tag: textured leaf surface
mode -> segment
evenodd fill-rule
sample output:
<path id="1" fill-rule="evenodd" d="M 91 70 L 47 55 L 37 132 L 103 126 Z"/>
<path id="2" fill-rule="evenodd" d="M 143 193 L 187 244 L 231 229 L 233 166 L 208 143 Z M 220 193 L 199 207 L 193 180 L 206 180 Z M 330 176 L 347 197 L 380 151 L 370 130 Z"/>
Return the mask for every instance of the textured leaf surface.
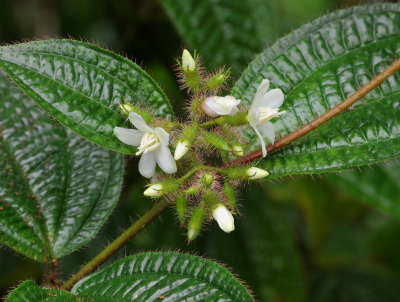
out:
<path id="1" fill-rule="evenodd" d="M 156 301 L 161 300 L 165 302 L 170 301 L 254 301 L 246 288 L 225 268 L 211 261 L 190 255 L 168 252 L 154 252 L 150 253 L 142 253 L 122 259 L 91 275 L 78 282 L 71 291 L 81 297 L 86 296 L 93 297 L 96 302 L 98 297 L 107 297 L 117 299 L 121 301 Z"/>
<path id="2" fill-rule="evenodd" d="M 0 170 L 2 174 L 0 181 L 0 241 L 6 245 L 29 257 L 39 261 L 47 262 L 71 253 L 92 239 L 110 214 L 118 200 L 122 182 L 124 160 L 121 154 L 106 150 L 88 142 L 55 122 L 41 111 L 36 105 L 20 93 L 4 76 L 0 74 Z"/>
<path id="3" fill-rule="evenodd" d="M 257 57 L 244 72 L 232 90 L 232 94 L 242 99 L 244 104 L 250 104 L 257 88 L 264 77 L 270 79 L 272 87 L 280 87 L 284 92 L 286 97 L 282 108 L 288 112 L 280 118 L 274 120 L 277 136 L 283 136 L 297 129 L 321 115 L 350 95 L 380 72 L 382 66 L 387 66 L 391 58 L 397 57 L 400 50 L 400 4 L 377 4 L 366 6 L 360 6 L 334 12 L 304 26 L 283 38 Z M 397 73 L 355 105 L 353 109 L 341 115 L 304 138 L 285 148 L 271 154 L 263 163 L 273 177 L 300 174 L 309 174 L 340 170 L 346 167 L 375 163 L 400 156 L 400 74 Z M 254 148 L 259 147 L 253 131 L 249 130 L 246 134 Z"/>
<path id="4" fill-rule="evenodd" d="M 113 134 L 114 126 L 124 126 L 126 119 L 119 110 L 119 104 L 125 101 L 135 104 L 139 104 L 151 108 L 153 114 L 158 117 L 172 118 L 172 109 L 167 98 L 153 79 L 138 66 L 126 58 L 88 43 L 71 40 L 45 40 L 0 47 L 0 66 L 21 89 L 27 94 L 42 108 L 67 127 L 89 140 L 109 149 L 125 153 L 134 153 L 134 148 L 120 142 Z"/>
<path id="5" fill-rule="evenodd" d="M 361 171 L 347 172 L 339 176 L 333 176 L 332 179 L 345 191 L 356 197 L 367 204 L 378 209 L 388 215 L 399 221 L 400 221 L 400 168 L 398 163 L 393 161 L 386 164 L 372 167 L 371 169 L 365 169 Z"/>
<path id="6" fill-rule="evenodd" d="M 266 43 L 276 38 L 272 5 L 270 0 L 205 0 L 201 1 L 191 0 L 162 0 L 161 2 L 169 15 L 171 20 L 184 40 L 203 57 L 207 66 L 214 68 L 225 64 L 233 69 L 234 73 L 238 72 L 245 66 L 246 62 L 252 58 L 256 52 L 259 52 Z"/>

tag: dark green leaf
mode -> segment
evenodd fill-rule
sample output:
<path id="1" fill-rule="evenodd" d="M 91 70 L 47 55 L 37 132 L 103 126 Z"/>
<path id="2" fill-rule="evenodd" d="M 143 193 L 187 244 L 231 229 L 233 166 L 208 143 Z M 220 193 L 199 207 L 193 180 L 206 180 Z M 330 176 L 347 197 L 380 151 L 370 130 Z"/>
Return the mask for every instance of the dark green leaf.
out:
<path id="1" fill-rule="evenodd" d="M 87 277 L 77 283 L 72 290 L 72 293 L 84 297 L 92 297 L 96 302 L 98 297 L 105 297 L 117 299 L 124 299 L 118 301 L 156 301 L 161 300 L 165 302 L 170 301 L 253 301 L 253 299 L 244 286 L 225 268 L 211 261 L 198 257 L 184 254 L 169 252 L 152 252 L 150 253 L 141 253 L 122 259 Z"/>
<path id="2" fill-rule="evenodd" d="M 5 77 L 0 74 L 0 170 L 2 174 L 0 181 L 0 241 L 6 245 L 29 257 L 39 261 L 48 262 L 71 253 L 91 240 L 110 214 L 118 200 L 122 182 L 124 162 L 122 155 L 99 147 L 79 137 L 55 122 L 18 91 Z"/>
<path id="3" fill-rule="evenodd" d="M 234 73 L 238 73 L 245 65 L 248 60 L 253 57 L 256 52 L 260 51 L 265 44 L 276 38 L 275 23 L 271 0 L 250 0 L 246 1 L 240 0 L 204 0 L 200 2 L 195 0 L 162 0 L 161 2 L 169 15 L 171 20 L 183 38 L 192 48 L 197 49 L 201 56 L 204 56 L 205 62 L 208 66 L 213 68 L 224 65 L 232 68 Z"/>
<path id="4" fill-rule="evenodd" d="M 156 117 L 172 118 L 172 108 L 166 96 L 152 78 L 137 65 L 125 58 L 109 51 L 88 43 L 71 40 L 45 40 L 0 47 L 0 66 L 15 83 L 43 109 L 67 127 L 89 140 L 106 148 L 123 153 L 134 153 L 135 148 L 122 143 L 112 134 L 115 126 L 124 126 L 126 119 L 119 110 L 120 103 L 125 101 L 148 107 Z"/>
<path id="5" fill-rule="evenodd" d="M 283 38 L 257 57 L 244 72 L 232 90 L 232 94 L 242 99 L 244 104 L 250 104 L 257 88 L 264 77 L 270 79 L 272 87 L 280 87 L 284 92 L 286 97 L 282 108 L 288 112 L 281 117 L 273 120 L 278 137 L 287 135 L 325 112 L 356 91 L 389 64 L 391 59 L 397 57 L 400 49 L 400 4 L 377 4 L 365 6 L 360 6 L 334 12 L 304 26 Z M 307 136 L 286 147 L 271 154 L 262 164 L 271 172 L 270 178 L 300 174 L 312 174 L 340 170 L 347 167 L 376 163 L 400 156 L 400 101 L 400 74 L 396 73 L 352 108 Z M 247 135 L 254 148 L 259 148 L 253 130 L 248 130 Z"/>
<path id="6" fill-rule="evenodd" d="M 343 190 L 348 192 L 362 201 L 376 208 L 399 221 L 400 221 L 400 168 L 397 162 L 391 162 L 386 164 L 378 166 L 374 166 L 369 169 L 364 169 L 361 171 L 348 172 L 344 173 L 339 176 L 333 176 L 332 178 Z"/>

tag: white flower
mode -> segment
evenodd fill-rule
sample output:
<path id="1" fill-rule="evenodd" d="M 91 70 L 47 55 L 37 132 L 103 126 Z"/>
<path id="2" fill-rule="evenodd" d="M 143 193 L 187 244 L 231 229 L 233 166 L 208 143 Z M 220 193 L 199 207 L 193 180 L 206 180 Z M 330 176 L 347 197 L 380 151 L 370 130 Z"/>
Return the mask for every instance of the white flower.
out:
<path id="1" fill-rule="evenodd" d="M 235 229 L 234 224 L 234 219 L 231 213 L 224 205 L 220 204 L 212 211 L 212 215 L 215 220 L 216 220 L 220 227 L 224 232 L 229 233 Z"/>
<path id="2" fill-rule="evenodd" d="M 174 155 L 174 159 L 177 160 L 181 159 L 189 150 L 189 142 L 187 141 L 179 141 L 177 144 Z"/>
<path id="3" fill-rule="evenodd" d="M 256 167 L 252 167 L 246 170 L 246 174 L 249 180 L 254 180 L 258 179 L 263 178 L 269 175 L 268 171 Z"/>
<path id="4" fill-rule="evenodd" d="M 235 115 L 238 111 L 237 105 L 239 105 L 241 101 L 236 99 L 235 97 L 229 95 L 224 97 L 216 96 L 207 97 L 203 103 L 202 104 L 203 111 L 210 117 L 214 117 L 222 115 Z"/>
<path id="5" fill-rule="evenodd" d="M 116 127 L 114 129 L 114 133 L 120 141 L 126 144 L 134 146 L 138 146 L 138 151 L 136 155 L 142 154 L 139 164 L 139 171 L 144 177 L 151 178 L 155 173 L 156 163 L 166 173 L 175 173 L 177 169 L 176 163 L 168 147 L 169 141 L 169 135 L 163 128 L 159 127 L 154 129 L 148 126 L 142 117 L 138 114 L 134 112 L 129 112 L 129 120 L 137 129 L 131 129 Z"/>
<path id="6" fill-rule="evenodd" d="M 143 194 L 146 196 L 151 197 L 159 197 L 163 195 L 162 188 L 163 190 L 163 185 L 159 183 L 155 184 L 153 184 L 145 190 Z"/>
<path id="7" fill-rule="evenodd" d="M 273 143 L 275 140 L 275 130 L 273 124 L 269 120 L 275 117 L 286 113 L 286 111 L 278 112 L 279 108 L 283 103 L 284 99 L 284 95 L 281 89 L 273 89 L 268 92 L 269 85 L 269 81 L 266 79 L 264 79 L 258 88 L 254 98 L 247 116 L 250 125 L 251 125 L 261 141 L 263 157 L 265 157 L 267 153 L 263 136 L 265 136 Z"/>
<path id="8" fill-rule="evenodd" d="M 193 58 L 190 53 L 190 52 L 185 49 L 184 48 L 182 55 L 182 69 L 186 72 L 192 72 L 195 70 L 196 66 L 196 64 Z"/>

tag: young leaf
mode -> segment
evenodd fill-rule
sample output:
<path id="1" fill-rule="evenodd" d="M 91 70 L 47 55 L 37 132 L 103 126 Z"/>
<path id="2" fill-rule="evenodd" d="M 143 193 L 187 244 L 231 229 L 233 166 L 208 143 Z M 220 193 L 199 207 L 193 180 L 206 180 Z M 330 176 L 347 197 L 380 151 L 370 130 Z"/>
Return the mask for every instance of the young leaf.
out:
<path id="1" fill-rule="evenodd" d="M 78 282 L 71 291 L 80 297 L 92 297 L 96 302 L 98 297 L 114 298 L 119 301 L 156 301 L 161 300 L 165 302 L 174 301 L 254 301 L 245 287 L 225 268 L 211 261 L 195 256 L 172 252 L 151 252 L 149 253 L 141 253 L 119 260 L 99 271 L 92 274 Z"/>
<path id="2" fill-rule="evenodd" d="M 43 109 L 64 125 L 88 140 L 112 150 L 130 154 L 135 152 L 135 148 L 120 142 L 113 133 L 113 129 L 117 126 L 124 127 L 126 119 L 120 111 L 119 105 L 124 102 L 141 105 L 150 108 L 154 116 L 171 119 L 173 114 L 171 106 L 166 96 L 152 78 L 138 66 L 129 60 L 112 52 L 88 43 L 72 40 L 45 40 L 0 47 L 0 68 L 28 95 Z M 126 123 L 125 127 L 131 127 L 130 123 Z"/>
<path id="3" fill-rule="evenodd" d="M 94 237 L 113 209 L 118 200 L 122 182 L 124 162 L 122 155 L 99 147 L 79 137 L 55 122 L 18 91 L 4 76 L 0 73 L 0 170 L 2 174 L 0 181 L 0 242 L 37 261 L 48 262 L 67 255 L 87 243 Z"/>
<path id="4" fill-rule="evenodd" d="M 273 120 L 278 136 L 283 136 L 297 129 L 321 115 L 356 91 L 389 64 L 391 59 L 397 58 L 400 47 L 400 4 L 377 4 L 350 8 L 332 13 L 304 26 L 283 38 L 257 57 L 244 72 L 232 91 L 234 96 L 243 100 L 244 104 L 250 105 L 257 88 L 264 77 L 270 79 L 272 86 L 281 88 L 285 94 L 285 100 L 281 109 L 288 111 L 285 115 Z M 400 94 L 400 74 L 397 73 L 355 105 L 354 109 L 342 114 L 304 138 L 268 156 L 262 166 L 271 172 L 269 179 L 288 175 L 311 174 L 340 170 L 347 167 L 375 163 L 400 156 L 400 119 L 398 98 Z M 254 149 L 258 147 L 253 130 L 249 130 L 247 136 Z"/>
<path id="5" fill-rule="evenodd" d="M 255 53 L 260 51 L 265 44 L 276 38 L 276 30 L 273 5 L 270 0 L 219 0 L 215 1 L 209 0 L 198 1 L 194 0 L 162 0 L 161 2 L 173 23 L 182 37 L 192 48 L 197 49 L 200 55 L 204 57 L 204 60 L 208 67 L 215 68 L 224 65 L 232 68 L 234 74 L 238 73 Z"/>

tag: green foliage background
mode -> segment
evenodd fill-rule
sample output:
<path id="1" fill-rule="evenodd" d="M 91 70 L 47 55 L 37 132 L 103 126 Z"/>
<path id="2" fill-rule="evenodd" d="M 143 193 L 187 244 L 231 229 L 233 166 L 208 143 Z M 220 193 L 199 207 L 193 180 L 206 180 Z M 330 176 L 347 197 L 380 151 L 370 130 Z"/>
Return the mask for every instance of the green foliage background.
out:
<path id="1" fill-rule="evenodd" d="M 285 179 L 261 186 L 253 183 L 241 194 L 242 216 L 237 221 L 236 231 L 230 235 L 222 233 L 213 223 L 197 242 L 188 247 L 173 211 L 167 211 L 116 255 L 112 260 L 143 250 L 170 249 L 197 253 L 227 264 L 248 283 L 259 301 L 399 301 L 396 291 L 400 284 L 400 190 L 399 167 L 394 161 L 381 166 L 375 166 L 340 175 Z M 133 59 L 158 81 L 169 97 L 178 116 L 183 116 L 184 96 L 179 90 L 174 78 L 174 58 L 180 56 L 183 45 L 191 47 L 196 38 L 182 39 L 169 18 L 174 16 L 167 6 L 173 1 L 84 0 L 61 1 L 41 0 L 7 1 L 0 1 L 0 42 L 5 43 L 29 39 L 61 36 L 93 41 Z M 144 181 L 137 173 L 137 159 L 130 159 L 127 163 L 122 197 L 116 209 L 97 237 L 86 247 L 62 260 L 60 278 L 66 278 L 94 256 L 153 203 L 142 195 Z M 342 0 L 275 0 L 270 3 L 270 17 L 276 20 L 269 28 L 258 27 L 253 35 L 265 37 L 264 41 L 250 43 L 251 49 L 246 56 L 235 59 L 233 74 L 236 79 L 242 66 L 253 59 L 253 55 L 260 52 L 266 44 L 270 44 L 282 35 L 330 10 L 344 7 L 353 3 Z M 4 296 L 9 288 L 28 278 L 40 280 L 44 267 L 4 247 L 0 252 L 0 296 Z M 232 59 L 230 49 L 215 51 L 215 57 L 204 57 L 205 61 L 212 67 Z M 255 8 L 259 0 L 251 0 Z M 212 47 L 225 47 L 216 43 Z M 196 45 L 200 52 L 203 45 Z"/>

